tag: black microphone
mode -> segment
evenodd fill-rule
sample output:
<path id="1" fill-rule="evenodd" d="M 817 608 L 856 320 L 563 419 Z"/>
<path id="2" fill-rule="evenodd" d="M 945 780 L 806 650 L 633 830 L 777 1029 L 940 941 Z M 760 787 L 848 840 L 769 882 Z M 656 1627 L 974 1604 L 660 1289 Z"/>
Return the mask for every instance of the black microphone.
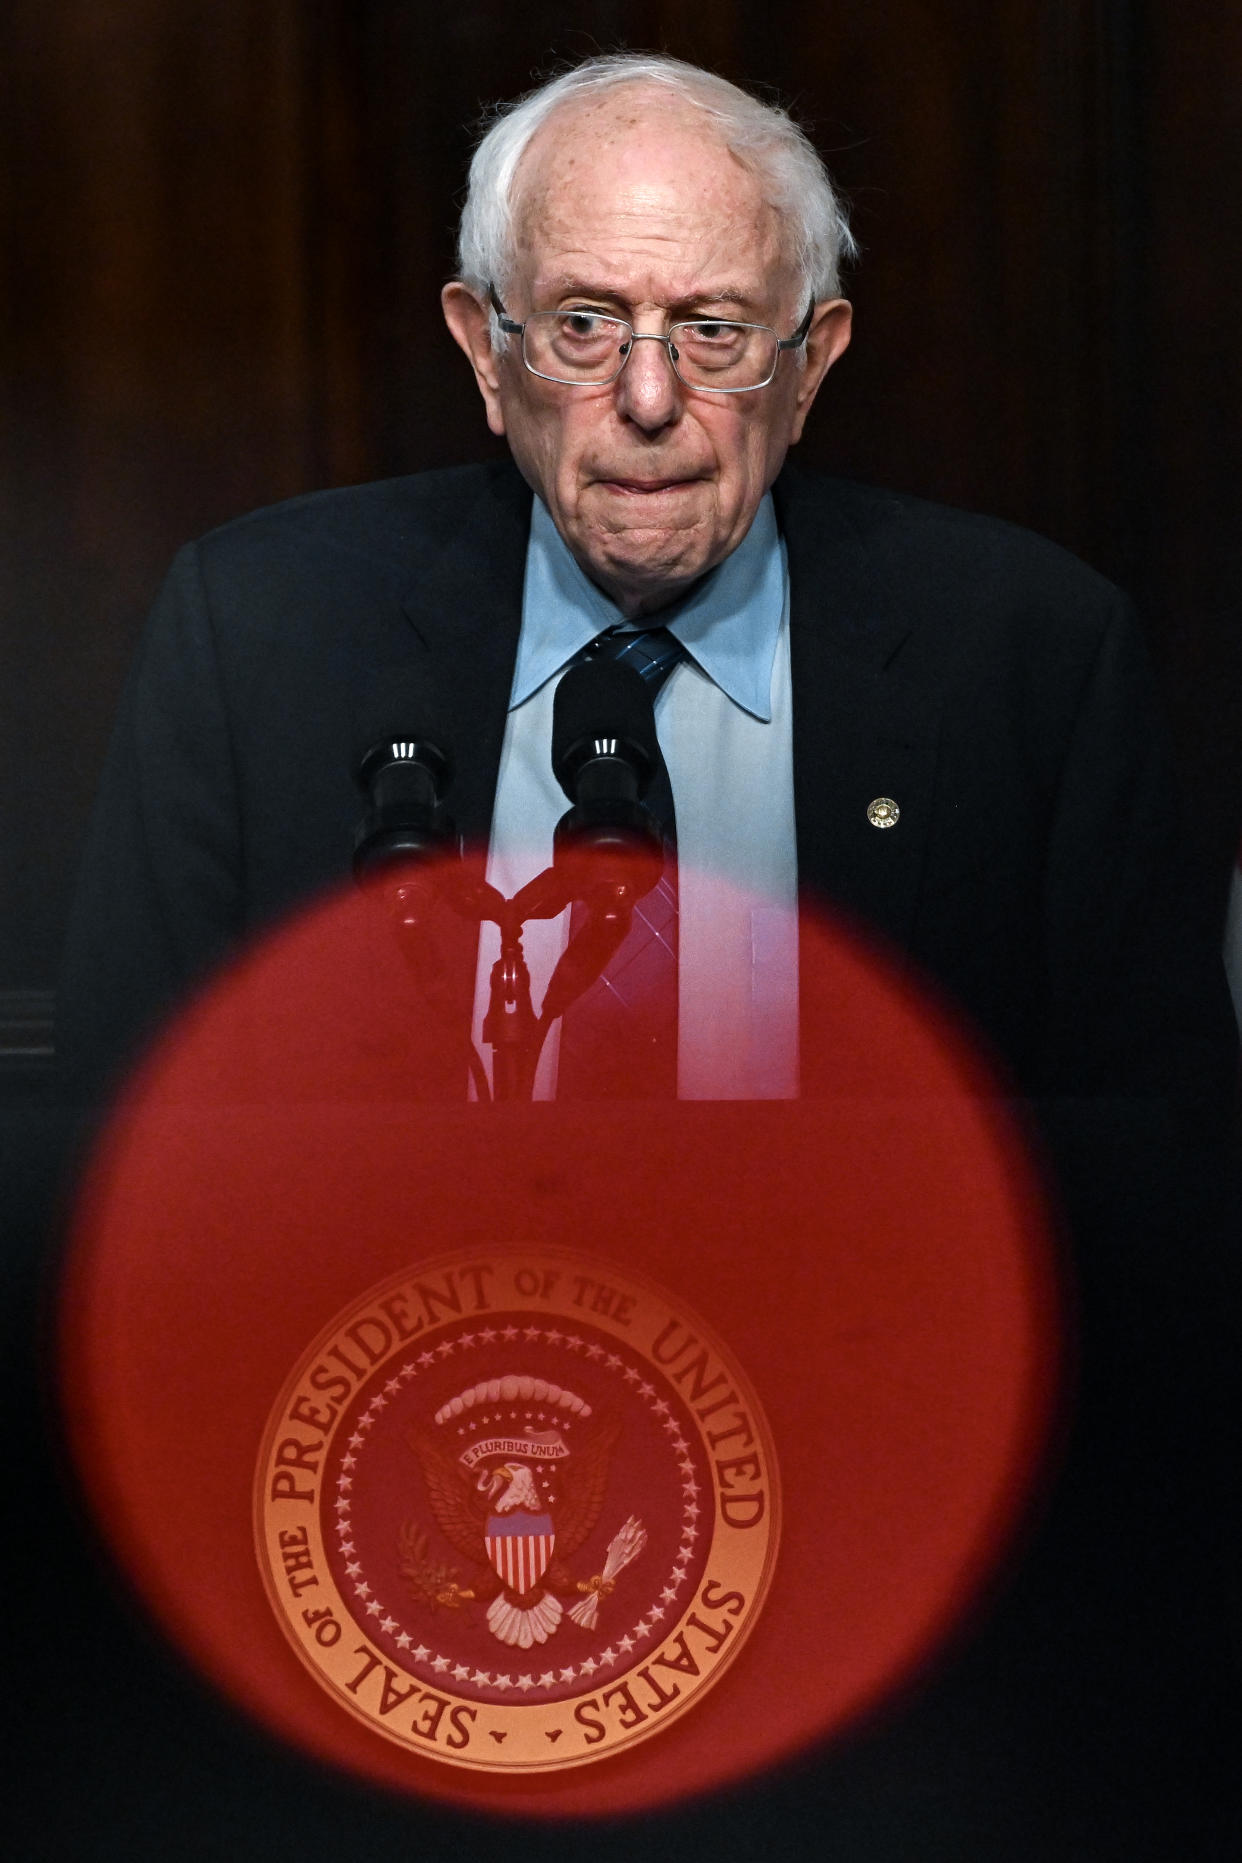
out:
<path id="1" fill-rule="evenodd" d="M 568 669 L 554 693 L 551 767 L 573 806 L 557 825 L 554 840 L 558 852 L 569 843 L 599 848 L 661 849 L 661 829 L 641 801 L 661 764 L 651 692 L 636 670 L 609 660 L 589 660 Z"/>
<path id="2" fill-rule="evenodd" d="M 369 877 L 389 866 L 458 851 L 454 824 L 444 801 L 453 770 L 448 750 L 418 729 L 404 736 L 396 734 L 372 745 L 359 760 L 355 777 L 367 796 L 367 808 L 354 836 L 353 870 L 356 878 Z"/>
<path id="3" fill-rule="evenodd" d="M 553 696 L 552 769 L 573 804 L 555 827 L 553 869 L 561 896 L 581 902 L 587 910 L 550 978 L 541 1014 L 545 1024 L 561 1013 L 601 974 L 629 928 L 635 903 L 657 885 L 664 867 L 664 839 L 659 823 L 641 801 L 661 765 L 651 691 L 635 669 L 606 660 L 588 660 L 568 669 Z"/>

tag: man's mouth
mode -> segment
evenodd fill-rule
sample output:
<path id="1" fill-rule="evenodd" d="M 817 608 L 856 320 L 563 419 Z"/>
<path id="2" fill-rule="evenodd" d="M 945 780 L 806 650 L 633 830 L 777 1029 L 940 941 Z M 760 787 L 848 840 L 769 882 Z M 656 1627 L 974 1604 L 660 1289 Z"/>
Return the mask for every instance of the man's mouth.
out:
<path id="1" fill-rule="evenodd" d="M 677 477 L 650 479 L 609 476 L 598 481 L 608 489 L 622 493 L 643 496 L 685 489 L 699 482 L 695 477 Z"/>

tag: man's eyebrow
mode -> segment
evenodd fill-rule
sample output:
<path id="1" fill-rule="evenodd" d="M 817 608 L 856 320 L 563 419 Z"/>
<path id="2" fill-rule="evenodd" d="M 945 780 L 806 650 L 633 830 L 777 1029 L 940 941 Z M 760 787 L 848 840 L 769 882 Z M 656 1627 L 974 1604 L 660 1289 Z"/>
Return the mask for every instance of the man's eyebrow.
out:
<path id="1" fill-rule="evenodd" d="M 664 307 L 670 315 L 692 314 L 695 309 L 704 305 L 723 306 L 752 311 L 756 309 L 758 301 L 753 291 L 735 283 L 726 283 L 715 289 L 698 289 L 668 302 Z M 549 294 L 559 298 L 581 298 L 594 303 L 608 303 L 628 309 L 629 301 L 625 295 L 612 287 L 575 277 L 565 277 L 549 281 Z"/>
<path id="2" fill-rule="evenodd" d="M 702 305 L 719 305 L 748 310 L 756 309 L 757 300 L 754 293 L 740 286 L 727 284 L 716 290 L 698 290 L 668 307 L 674 311 Z"/>
<path id="3" fill-rule="evenodd" d="M 571 297 L 588 299 L 593 302 L 610 302 L 621 306 L 626 302 L 620 293 L 607 286 L 591 281 L 566 276 L 549 282 L 549 295 L 559 299 Z"/>

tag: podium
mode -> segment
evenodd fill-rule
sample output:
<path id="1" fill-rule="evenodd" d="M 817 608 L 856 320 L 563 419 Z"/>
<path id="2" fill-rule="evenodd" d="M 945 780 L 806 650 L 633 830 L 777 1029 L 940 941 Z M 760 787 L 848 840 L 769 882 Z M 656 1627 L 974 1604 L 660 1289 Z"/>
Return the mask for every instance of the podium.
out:
<path id="1" fill-rule="evenodd" d="M 801 931 L 803 1008 L 821 1032 L 810 1089 L 798 1101 L 469 1106 L 442 1091 L 444 1053 L 424 1067 L 417 1050 L 441 1040 L 371 903 L 352 894 L 326 902 L 252 952 L 194 1004 L 137 1075 L 100 1148 L 83 1197 L 62 1300 L 62 1382 L 75 1462 L 106 1537 L 164 1633 L 239 1709 L 307 1753 L 387 1788 L 511 1817 L 630 1814 L 732 1786 L 827 1745 L 926 1670 L 1004 1563 L 1037 1482 L 1056 1402 L 1061 1328 L 1041 1187 L 1002 1096 L 955 1022 L 843 928 L 809 916 Z"/>

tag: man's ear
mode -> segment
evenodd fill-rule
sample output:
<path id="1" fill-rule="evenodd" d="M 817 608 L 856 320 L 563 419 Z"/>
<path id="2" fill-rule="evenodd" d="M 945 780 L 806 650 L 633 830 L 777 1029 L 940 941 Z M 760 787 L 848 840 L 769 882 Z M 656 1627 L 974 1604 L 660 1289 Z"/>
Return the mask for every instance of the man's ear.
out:
<path id="1" fill-rule="evenodd" d="M 454 280 L 444 286 L 441 296 L 442 309 L 449 330 L 471 363 L 480 392 L 484 400 L 489 427 L 494 435 L 504 436 L 505 427 L 500 395 L 498 358 L 492 348 L 489 309 L 462 281 Z"/>
<path id="2" fill-rule="evenodd" d="M 798 376 L 791 444 L 799 439 L 818 390 L 828 371 L 849 346 L 852 328 L 852 305 L 842 297 L 817 304 L 805 347 L 805 362 Z"/>

